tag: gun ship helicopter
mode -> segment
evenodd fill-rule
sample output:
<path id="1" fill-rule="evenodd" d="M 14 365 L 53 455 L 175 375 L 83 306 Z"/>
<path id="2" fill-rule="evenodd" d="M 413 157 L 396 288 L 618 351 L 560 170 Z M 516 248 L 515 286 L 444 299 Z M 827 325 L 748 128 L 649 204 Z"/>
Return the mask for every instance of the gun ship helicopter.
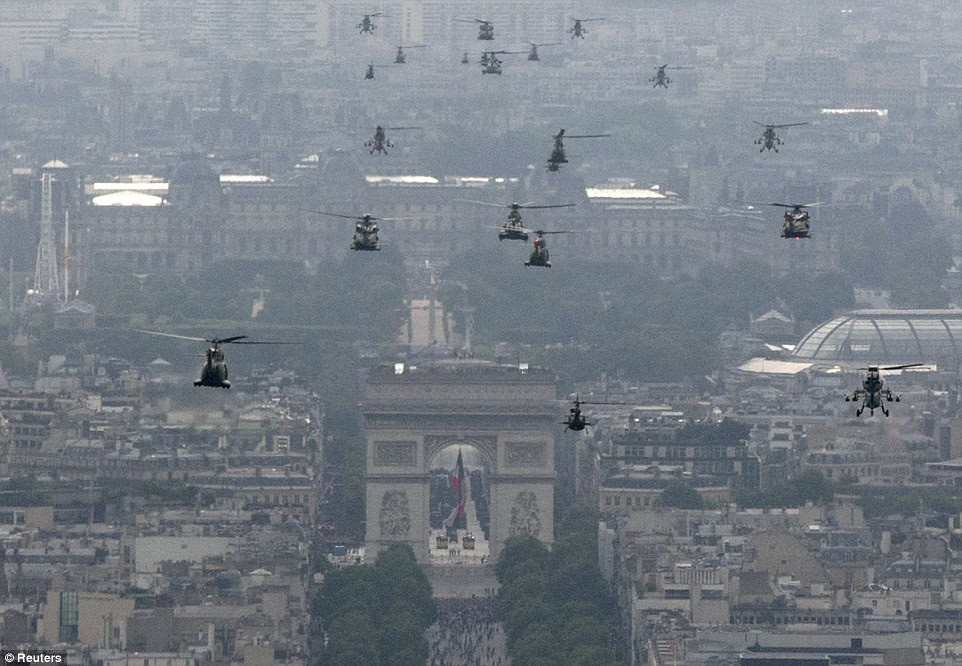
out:
<path id="1" fill-rule="evenodd" d="M 871 366 L 864 369 L 868 372 L 862 383 L 862 387 L 857 389 L 850 395 L 845 396 L 845 402 L 855 402 L 862 401 L 862 405 L 856 411 L 856 416 L 860 416 L 866 408 L 870 410 L 870 415 L 874 415 L 875 409 L 881 409 L 885 416 L 889 417 L 889 410 L 885 407 L 883 402 L 900 402 L 900 396 L 894 395 L 890 389 L 883 388 L 884 383 L 881 377 L 881 371 L 901 370 L 926 365 L 921 363 L 914 363 L 887 367 Z"/>
<path id="2" fill-rule="evenodd" d="M 648 80 L 653 83 L 653 88 L 662 87 L 667 89 L 672 80 L 668 75 L 667 70 L 677 70 L 694 69 L 694 67 L 688 66 L 671 66 L 667 64 L 658 67 L 654 76 Z"/>
<path id="3" fill-rule="evenodd" d="M 216 338 L 208 339 L 200 337 L 188 336 L 136 329 L 140 332 L 145 334 L 199 342 L 206 342 L 210 344 L 205 354 L 206 358 L 198 379 L 193 382 L 195 387 L 210 387 L 228 389 L 232 388 L 223 350 L 219 347 L 226 344 L 251 345 L 283 345 L 298 344 L 297 342 L 281 341 L 262 341 L 248 340 L 246 335 L 241 335 L 224 338 Z"/>
<path id="4" fill-rule="evenodd" d="M 808 125 L 808 122 L 780 124 L 765 124 L 757 121 L 752 121 L 756 124 L 764 128 L 761 136 L 754 141 L 755 145 L 761 145 L 760 152 L 767 150 L 772 150 L 778 154 L 778 146 L 783 145 L 783 141 L 778 136 L 776 129 L 780 129 Z"/>
<path id="5" fill-rule="evenodd" d="M 592 21 L 603 21 L 607 18 L 580 18 L 570 17 L 573 22 L 573 26 L 567 31 L 571 35 L 571 39 L 579 38 L 583 39 L 588 32 L 587 28 L 582 24 Z"/>
<path id="6" fill-rule="evenodd" d="M 627 405 L 630 403 L 597 401 L 580 401 L 579 396 L 576 394 L 572 407 L 569 409 L 569 413 L 562 423 L 566 426 L 566 430 L 579 431 L 583 431 L 588 426 L 594 425 L 587 421 L 587 417 L 583 415 L 581 405 Z"/>

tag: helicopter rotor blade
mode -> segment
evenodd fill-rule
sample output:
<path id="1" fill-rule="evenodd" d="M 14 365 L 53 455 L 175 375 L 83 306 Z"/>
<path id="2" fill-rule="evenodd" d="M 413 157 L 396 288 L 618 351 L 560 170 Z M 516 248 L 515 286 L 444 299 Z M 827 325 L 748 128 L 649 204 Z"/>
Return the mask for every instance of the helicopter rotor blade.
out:
<path id="1" fill-rule="evenodd" d="M 459 199 L 455 201 L 462 202 L 489 206 L 491 207 L 504 208 L 506 204 L 495 203 L 475 200 Z"/>
<path id="2" fill-rule="evenodd" d="M 535 234 L 540 236 L 552 234 L 559 234 L 578 233 L 573 230 L 557 230 L 545 231 L 539 230 L 534 232 Z"/>
<path id="3" fill-rule="evenodd" d="M 664 68 L 672 70 L 691 70 L 696 68 L 693 66 L 667 66 Z"/>
<path id="4" fill-rule="evenodd" d="M 584 135 L 567 135 L 563 138 L 570 138 L 574 139 L 583 138 L 595 138 L 608 137 L 613 136 L 610 134 L 588 134 Z"/>
<path id="5" fill-rule="evenodd" d="M 300 342 L 282 341 L 239 341 L 235 342 L 231 342 L 232 344 L 255 345 L 290 345 L 301 344 Z M 222 341 L 226 343 L 231 341 Z"/>
<path id="6" fill-rule="evenodd" d="M 144 330 L 138 329 L 134 329 L 138 332 L 146 334 L 179 339 L 202 342 L 209 342 L 209 340 L 201 337 L 188 336 Z"/>
<path id="7" fill-rule="evenodd" d="M 791 123 L 783 124 L 769 125 L 770 127 L 777 128 L 784 128 L 800 126 L 808 125 L 811 123 L 805 122 L 800 122 L 798 123 Z"/>
<path id="8" fill-rule="evenodd" d="M 562 208 L 573 207 L 578 204 L 570 203 L 568 204 L 542 205 L 534 205 L 522 204 L 518 207 L 526 209 L 539 209 Z"/>
<path id="9" fill-rule="evenodd" d="M 358 220 L 364 220 L 363 216 L 350 215 L 346 215 L 319 210 L 311 209 L 300 209 L 307 212 L 311 212 L 345 219 Z"/>
<path id="10" fill-rule="evenodd" d="M 884 370 L 888 371 L 893 370 L 898 370 L 915 367 L 921 367 L 927 365 L 923 363 L 915 363 L 911 364 L 907 364 L 895 366 L 880 367 L 879 370 Z"/>
<path id="11" fill-rule="evenodd" d="M 398 127 L 387 127 L 381 129 L 394 131 L 399 130 L 414 130 L 423 129 L 423 127 L 417 126 L 400 126 Z"/>
<path id="12" fill-rule="evenodd" d="M 245 339 L 249 336 L 246 335 L 241 335 L 237 336 L 233 336 L 228 338 L 220 339 L 216 339 L 218 338 L 207 340 L 207 341 L 215 345 L 232 343 L 237 344 L 241 344 L 237 341 Z"/>

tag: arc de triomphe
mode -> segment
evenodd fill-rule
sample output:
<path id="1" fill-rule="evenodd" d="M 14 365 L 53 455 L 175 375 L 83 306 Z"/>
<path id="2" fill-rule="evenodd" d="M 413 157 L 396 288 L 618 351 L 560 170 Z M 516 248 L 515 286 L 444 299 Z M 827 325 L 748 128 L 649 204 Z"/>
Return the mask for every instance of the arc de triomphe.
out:
<path id="1" fill-rule="evenodd" d="M 396 541 L 411 545 L 419 561 L 427 563 L 430 532 L 429 482 L 431 465 L 438 452 L 452 445 L 472 446 L 480 451 L 489 472 L 490 498 L 490 546 L 492 559 L 496 558 L 507 538 L 515 534 L 529 534 L 549 544 L 553 540 L 554 462 L 554 429 L 560 420 L 555 403 L 555 379 L 548 370 L 470 361 L 442 361 L 425 364 L 374 367 L 366 381 L 363 410 L 366 421 L 366 558 L 371 562 L 380 551 Z"/>

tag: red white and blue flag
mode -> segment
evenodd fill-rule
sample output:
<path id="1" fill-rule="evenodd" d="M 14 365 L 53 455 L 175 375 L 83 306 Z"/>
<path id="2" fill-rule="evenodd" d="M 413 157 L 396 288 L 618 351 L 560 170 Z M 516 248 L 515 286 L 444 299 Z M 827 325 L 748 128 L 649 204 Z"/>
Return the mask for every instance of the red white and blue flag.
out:
<path id="1" fill-rule="evenodd" d="M 465 487 L 465 472 L 463 464 L 462 451 L 459 449 L 455 471 L 449 481 L 451 489 L 458 495 L 459 501 L 448 517 L 444 522 L 445 528 L 452 528 L 458 519 L 464 512 L 466 500 Z"/>

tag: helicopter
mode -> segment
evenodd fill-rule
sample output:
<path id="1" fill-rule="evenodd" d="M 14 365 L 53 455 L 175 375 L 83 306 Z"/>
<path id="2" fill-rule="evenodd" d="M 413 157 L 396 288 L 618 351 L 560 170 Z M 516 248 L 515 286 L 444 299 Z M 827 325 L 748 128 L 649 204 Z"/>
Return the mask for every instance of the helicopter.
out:
<path id="1" fill-rule="evenodd" d="M 568 163 L 563 142 L 564 138 L 575 139 L 609 137 L 609 134 L 566 135 L 563 127 L 559 133 L 553 136 L 554 146 L 547 162 L 548 171 L 557 172 L 562 164 Z"/>
<path id="2" fill-rule="evenodd" d="M 461 64 L 470 64 L 470 60 L 468 52 L 464 52 L 463 58 L 460 60 Z"/>
<path id="3" fill-rule="evenodd" d="M 582 24 L 589 21 L 602 21 L 607 19 L 605 18 L 590 18 L 582 19 L 571 17 L 574 22 L 573 27 L 568 30 L 568 33 L 572 35 L 570 39 L 579 38 L 584 39 L 584 35 L 586 35 L 588 31 Z"/>
<path id="4" fill-rule="evenodd" d="M 559 45 L 562 43 L 537 43 L 529 42 L 531 49 L 528 54 L 527 60 L 532 61 L 540 61 L 538 50 L 538 46 L 539 47 Z"/>
<path id="5" fill-rule="evenodd" d="M 522 51 L 508 51 L 500 50 L 498 51 L 486 51 L 482 53 L 480 62 L 483 74 L 494 74 L 501 75 L 503 71 L 503 61 L 496 56 L 502 54 L 516 54 L 527 53 Z"/>
<path id="6" fill-rule="evenodd" d="M 552 265 L 549 259 L 549 254 L 544 236 L 548 234 L 556 234 L 573 233 L 569 230 L 547 231 L 538 230 L 533 232 L 535 236 L 533 240 L 533 248 L 528 259 L 524 264 L 525 267 L 532 266 L 550 268 Z"/>
<path id="7" fill-rule="evenodd" d="M 783 124 L 764 124 L 756 121 L 752 121 L 757 125 L 764 127 L 764 130 L 760 138 L 755 140 L 755 145 L 761 145 L 760 152 L 767 150 L 774 150 L 777 154 L 779 145 L 783 143 L 779 138 L 775 130 L 777 129 L 808 125 L 807 122 Z"/>
<path id="8" fill-rule="evenodd" d="M 364 146 L 370 148 L 370 154 L 379 153 L 388 154 L 387 148 L 395 146 L 386 136 L 386 130 L 399 131 L 399 130 L 422 129 L 419 127 L 392 127 L 384 128 L 380 125 L 375 128 L 375 136 L 370 140 L 365 142 Z"/>
<path id="9" fill-rule="evenodd" d="M 193 341 L 206 342 L 211 345 L 206 351 L 206 361 L 202 367 L 199 379 L 194 381 L 194 387 L 202 386 L 228 389 L 232 386 L 228 378 L 229 373 L 225 360 L 224 352 L 219 347 L 224 344 L 266 345 L 297 344 L 292 342 L 268 341 L 254 341 L 246 340 L 248 336 L 241 335 L 224 338 L 207 339 L 199 337 L 187 336 L 144 330 L 138 330 L 140 333 Z"/>
<path id="10" fill-rule="evenodd" d="M 403 50 L 405 48 L 424 48 L 428 45 L 422 44 L 418 44 L 416 45 L 410 45 L 406 47 L 399 45 L 397 47 L 397 53 L 394 62 L 396 64 L 406 64 L 406 56 Z"/>
<path id="11" fill-rule="evenodd" d="M 809 222 L 810 214 L 806 209 L 821 205 L 824 202 L 817 202 L 805 204 L 796 204 L 751 202 L 756 205 L 767 205 L 785 208 L 783 226 L 781 234 L 781 238 L 794 239 L 811 238 Z"/>
<path id="12" fill-rule="evenodd" d="M 538 233 L 523 227 L 520 209 L 540 209 L 573 207 L 577 204 L 532 205 L 534 202 L 502 204 L 470 200 L 462 200 L 466 202 L 489 206 L 509 208 L 507 220 L 499 229 L 498 236 L 499 241 L 506 240 L 518 240 L 527 241 L 529 234 Z"/>
<path id="13" fill-rule="evenodd" d="M 369 214 L 358 216 L 346 215 L 324 211 L 312 210 L 312 212 L 339 218 L 354 220 L 356 224 L 351 249 L 357 251 L 377 251 L 381 249 L 379 243 L 379 228 L 378 221 L 392 221 L 417 219 L 409 217 L 393 217 L 379 218 Z"/>
<path id="14" fill-rule="evenodd" d="M 670 66 L 666 64 L 658 67 L 655 74 L 649 81 L 654 83 L 653 87 L 663 87 L 667 89 L 671 81 L 667 73 L 668 69 L 676 70 L 687 69 L 695 69 L 690 66 Z"/>
<path id="15" fill-rule="evenodd" d="M 867 374 L 862 383 L 862 388 L 856 389 L 851 396 L 845 395 L 845 402 L 862 400 L 862 406 L 856 410 L 856 416 L 860 416 L 866 407 L 870 410 L 870 415 L 874 415 L 874 409 L 881 409 L 884 415 L 888 418 L 889 412 L 883 404 L 883 399 L 888 402 L 900 402 L 900 396 L 893 395 L 890 389 L 883 389 L 883 381 L 880 375 L 880 371 L 898 370 L 915 367 L 919 367 L 925 365 L 920 363 L 884 367 L 872 366 L 866 368 Z"/>
<path id="16" fill-rule="evenodd" d="M 376 26 L 371 19 L 383 15 L 380 11 L 379 13 L 365 14 L 362 19 L 356 26 L 359 30 L 359 34 L 369 33 L 373 35 L 376 30 Z"/>
<path id="17" fill-rule="evenodd" d="M 491 21 L 474 18 L 470 19 L 454 19 L 459 22 L 478 23 L 479 25 L 479 31 L 478 40 L 490 41 L 494 40 L 494 29 L 493 22 Z"/>
<path id="18" fill-rule="evenodd" d="M 577 393 L 573 405 L 570 409 L 567 417 L 562 423 L 566 426 L 566 430 L 581 431 L 593 424 L 587 421 L 581 410 L 581 405 L 626 405 L 630 403 L 612 402 L 598 402 L 580 401 Z"/>

